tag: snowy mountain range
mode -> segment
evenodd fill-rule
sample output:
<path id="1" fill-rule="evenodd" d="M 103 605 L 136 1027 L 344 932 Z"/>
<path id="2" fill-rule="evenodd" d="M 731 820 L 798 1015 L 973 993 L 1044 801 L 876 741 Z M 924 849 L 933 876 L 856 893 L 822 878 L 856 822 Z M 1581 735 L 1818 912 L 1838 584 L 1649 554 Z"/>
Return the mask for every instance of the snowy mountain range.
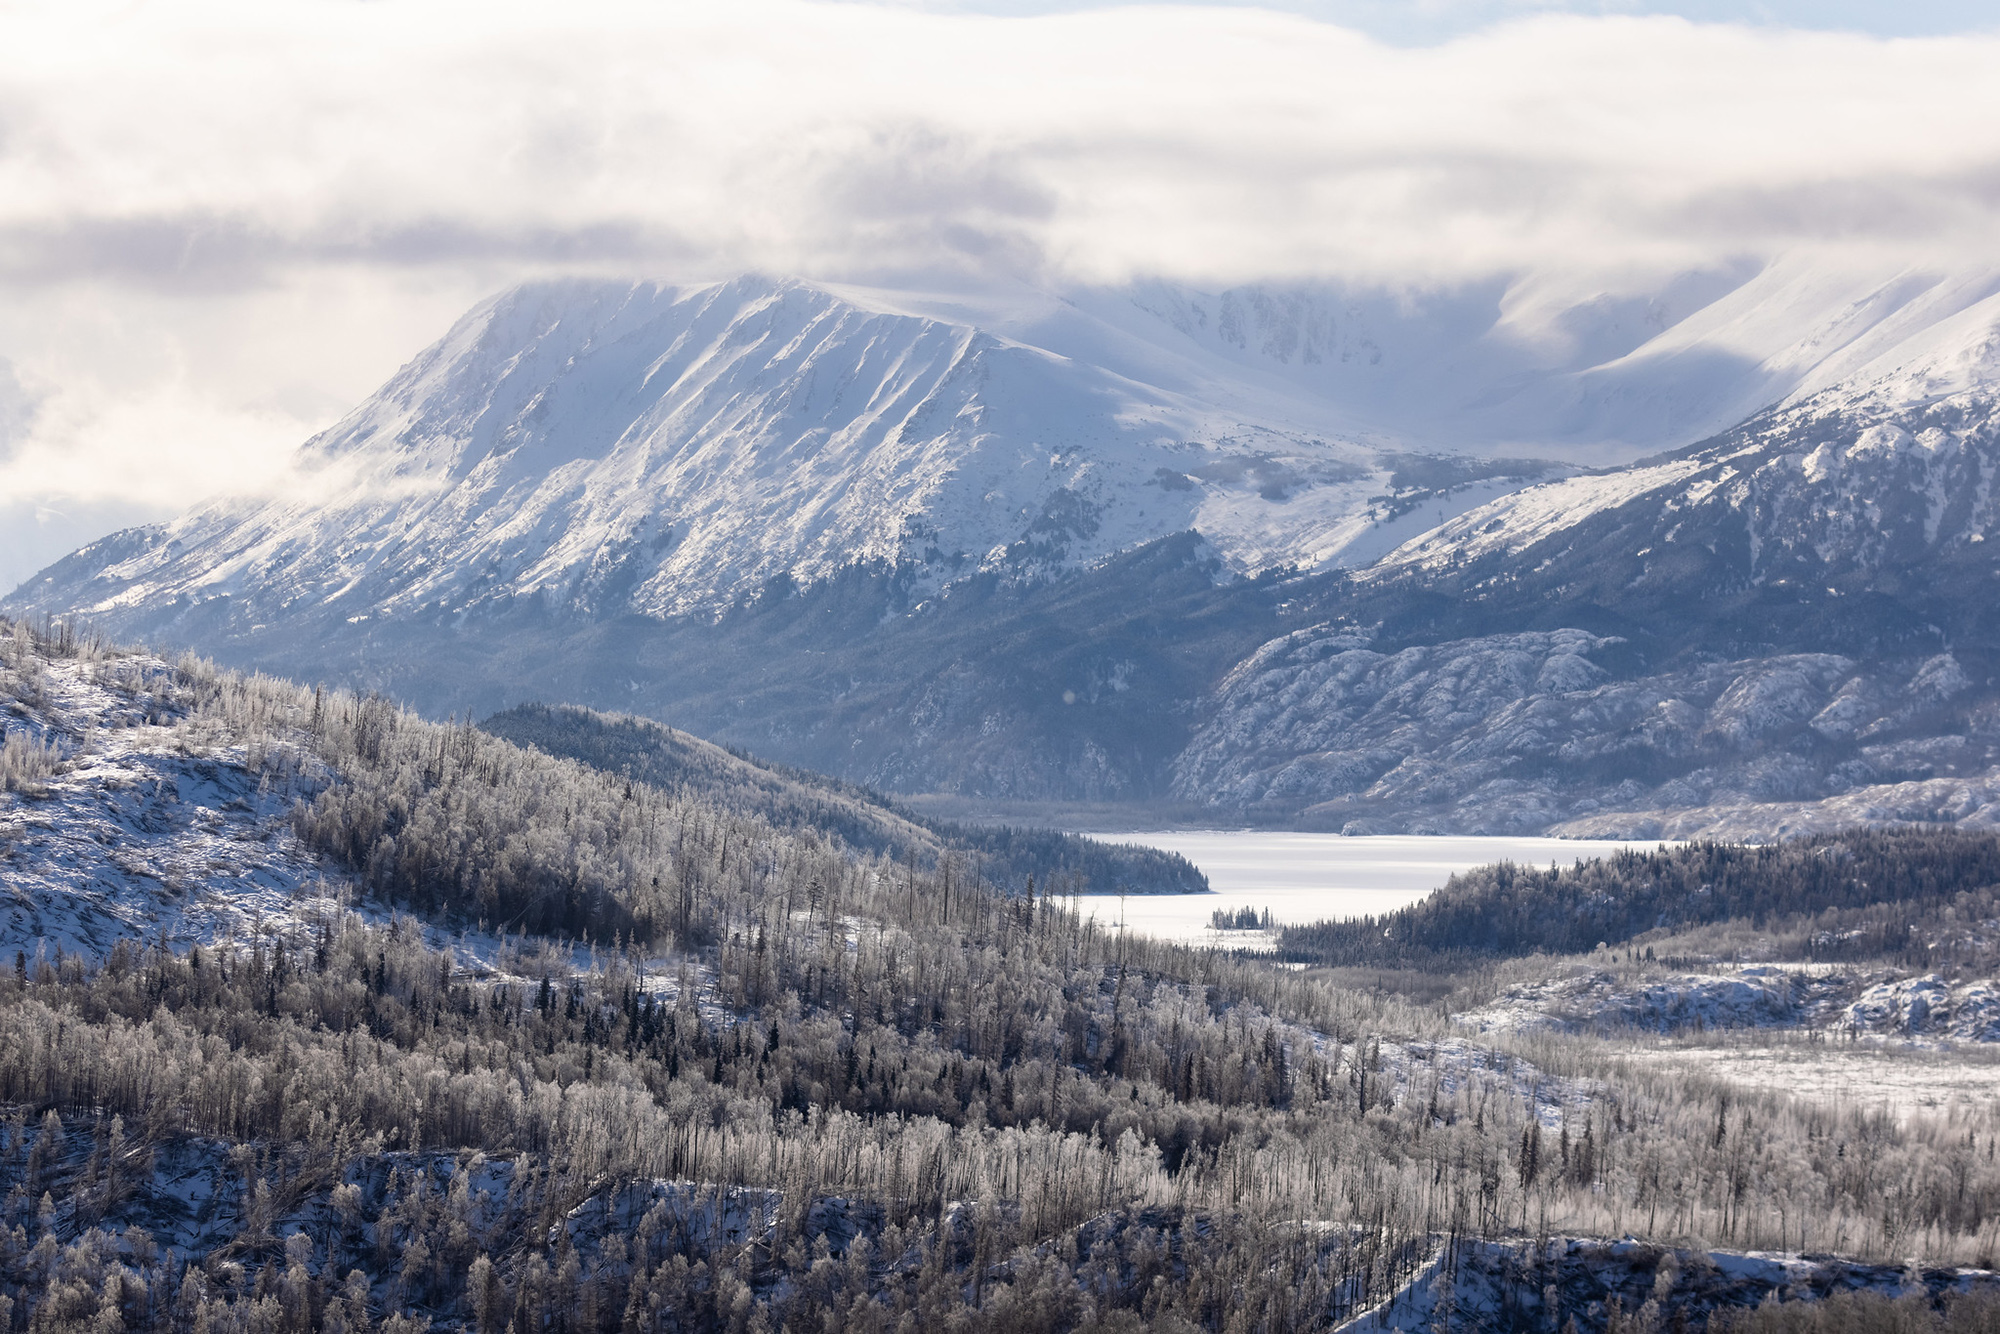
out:
<path id="1" fill-rule="evenodd" d="M 1368 498 L 1391 486 L 1379 453 L 1333 437 L 1331 408 L 1280 388 L 1225 384 L 1154 348 L 1147 380 L 983 328 L 897 308 L 888 294 L 842 292 L 794 281 L 747 278 L 711 287 L 568 283 L 520 288 L 481 305 L 345 420 L 304 446 L 292 494 L 210 507 L 176 523 L 115 539 L 92 590 L 105 609 L 232 596 L 255 604 L 259 621 L 302 603 L 382 618 L 441 604 L 456 611 L 532 596 L 593 613 L 616 609 L 657 617 L 723 606 L 779 577 L 811 585 L 850 567 L 913 570 L 932 588 L 984 569 L 1019 573 L 1079 567 L 1178 531 L 1201 530 L 1234 569 L 1330 559 L 1369 536 Z M 1116 344 L 1119 331 L 1077 315 L 1085 336 Z"/>
<path id="2" fill-rule="evenodd" d="M 87 546 L 13 592 L 8 611 L 84 613 L 116 633 L 190 644 L 230 662 L 390 689 L 435 712 L 488 710 L 540 697 L 646 712 L 799 762 L 896 788 L 1032 799 L 1141 800 L 1373 827 L 1530 829 L 1699 808 L 1721 821 L 1746 802 L 1825 802 L 1886 782 L 1986 779 L 1990 644 L 2000 381 L 2000 272 L 1837 274 L 1784 262 L 1685 275 L 1630 295 L 1523 279 L 1439 296 L 1298 285 L 1207 293 L 1163 283 L 1074 291 L 893 292 L 752 276 L 701 286 L 570 281 L 523 286 L 482 303 L 353 413 L 304 446 L 284 494 L 222 502 Z M 1800 655 L 1816 655 L 1811 698 L 1734 731 L 1709 716 Z M 1903 701 L 1915 680 L 1950 677 L 1953 689 L 1918 709 Z"/>

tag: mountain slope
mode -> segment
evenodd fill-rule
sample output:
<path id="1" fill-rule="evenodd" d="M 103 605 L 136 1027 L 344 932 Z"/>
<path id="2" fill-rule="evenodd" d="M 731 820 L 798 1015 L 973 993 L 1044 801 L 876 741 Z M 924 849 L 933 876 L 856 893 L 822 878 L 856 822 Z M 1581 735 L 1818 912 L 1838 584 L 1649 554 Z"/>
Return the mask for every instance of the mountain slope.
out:
<path id="1" fill-rule="evenodd" d="M 1724 583 L 1774 585 L 1796 580 L 1851 593 L 1869 589 L 1900 596 L 1905 575 L 1963 560 L 1986 566 L 1982 546 L 2000 518 L 1991 483 L 2000 459 L 2000 296 L 1991 296 L 1862 369 L 1854 378 L 1766 412 L 1716 439 L 1677 454 L 1622 469 L 1540 485 L 1478 507 L 1394 551 L 1375 567 L 1378 577 L 1451 568 L 1450 584 L 1525 578 L 1523 568 L 1596 567 L 1598 587 L 1615 580 L 1640 591 L 1654 583 L 1684 585 L 1697 565 Z"/>

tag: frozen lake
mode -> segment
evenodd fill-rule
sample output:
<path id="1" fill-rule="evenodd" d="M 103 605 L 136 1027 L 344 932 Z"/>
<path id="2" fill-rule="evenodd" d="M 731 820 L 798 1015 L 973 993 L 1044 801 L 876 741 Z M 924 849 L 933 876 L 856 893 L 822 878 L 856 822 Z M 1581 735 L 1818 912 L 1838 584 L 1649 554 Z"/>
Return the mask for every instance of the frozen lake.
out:
<path id="1" fill-rule="evenodd" d="M 1130 896 L 1121 901 L 1124 929 L 1186 942 L 1253 948 L 1267 940 L 1256 932 L 1210 930 L 1210 916 L 1215 909 L 1268 911 L 1277 925 L 1381 914 L 1421 899 L 1458 871 L 1503 860 L 1542 865 L 1601 857 L 1626 847 L 1652 848 L 1658 844 L 1533 838 L 1398 836 L 1348 837 L 1336 834 L 1248 831 L 1091 831 L 1091 837 L 1114 843 L 1135 843 L 1179 852 L 1207 875 L 1213 894 Z M 1111 928 L 1120 925 L 1121 899 L 1095 895 L 1080 901 L 1081 909 Z"/>

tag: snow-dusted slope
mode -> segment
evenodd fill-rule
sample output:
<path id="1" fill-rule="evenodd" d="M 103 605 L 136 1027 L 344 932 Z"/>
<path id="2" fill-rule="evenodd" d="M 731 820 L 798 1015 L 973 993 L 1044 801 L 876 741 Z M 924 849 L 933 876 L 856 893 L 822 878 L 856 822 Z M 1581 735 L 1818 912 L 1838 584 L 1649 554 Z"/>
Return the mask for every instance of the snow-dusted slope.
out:
<path id="1" fill-rule="evenodd" d="M 1818 964 L 1717 965 L 1708 971 L 1689 973 L 1656 964 L 1627 964 L 1618 968 L 1566 963 L 1542 978 L 1512 985 L 1487 1005 L 1454 1017 L 1480 1031 L 1682 1032 L 1744 1028 L 1813 1029 L 1914 1044 L 2000 1042 L 2000 994 L 1991 980 L 1961 978 L 1949 981 L 1935 973 L 1913 976 L 1892 970 Z"/>
<path id="2" fill-rule="evenodd" d="M 0 795 L 0 955 L 53 958 L 57 952 L 103 958 L 120 939 L 188 944 L 230 939 L 248 942 L 268 931 L 300 932 L 312 915 L 340 911 L 349 878 L 303 846 L 290 824 L 290 802 L 319 781 L 307 773 L 289 790 L 250 770 L 241 749 L 202 743 L 174 701 L 173 670 L 148 655 L 51 659 L 0 654 L 0 729 L 60 754 L 59 771 Z"/>
<path id="3" fill-rule="evenodd" d="M 1982 711 L 1965 723 L 1974 684 L 1949 653 L 1900 667 L 1868 666 L 1835 654 L 1793 654 L 1697 663 L 1666 673 L 1612 673 L 1595 661 L 1621 642 L 1577 630 L 1517 633 L 1378 651 L 1363 633 L 1321 625 L 1269 642 L 1236 668 L 1213 693 L 1206 720 L 1175 763 L 1175 793 L 1184 800 L 1214 807 L 1289 812 L 1352 831 L 1534 833 L 1553 827 L 1570 836 L 1652 838 L 1717 834 L 1754 839 L 1824 828 L 1921 820 L 1987 828 L 2000 825 L 1992 768 L 2000 762 L 2000 739 Z M 1747 808 L 1761 818 L 1729 821 Z"/>

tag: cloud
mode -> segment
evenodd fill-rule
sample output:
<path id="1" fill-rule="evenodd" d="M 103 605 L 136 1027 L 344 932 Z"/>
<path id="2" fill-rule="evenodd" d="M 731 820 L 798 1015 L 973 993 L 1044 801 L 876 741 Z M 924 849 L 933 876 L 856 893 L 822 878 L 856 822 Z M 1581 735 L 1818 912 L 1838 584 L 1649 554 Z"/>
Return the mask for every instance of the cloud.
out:
<path id="1" fill-rule="evenodd" d="M 750 268 L 848 280 L 1110 282 L 1156 274 L 1209 284 L 1311 275 L 1418 288 L 1559 271 L 1626 281 L 1809 248 L 1948 264 L 1989 253 L 2000 197 L 2000 38 L 1897 39 L 1651 18 L 1540 14 L 1413 49 L 1300 15 L 1241 8 L 1117 8 L 1017 18 L 909 7 L 746 0 L 725 5 L 499 0 L 184 0 L 172 5 L 73 1 L 0 7 L 0 349 L 42 407 L 0 464 L 0 490 L 140 500 L 262 480 L 335 402 L 356 400 L 481 293 L 528 276 L 568 270 L 705 277 Z M 123 465 L 144 455 L 174 459 L 171 484 Z"/>
<path id="2" fill-rule="evenodd" d="M 1989 0 L 1927 0 L 1920 5 L 1901 0 L 1263 0 L 1256 7 L 1286 11 L 1359 31 L 1386 42 L 1409 45 L 1434 44 L 1532 14 L 1565 13 L 1584 15 L 1670 15 L 1703 22 L 1742 23 L 1809 30 L 1848 31 L 1891 37 L 1946 35 L 1996 29 L 1996 19 Z M 1120 0 L 898 0 L 911 7 L 940 12 L 1005 14 L 1050 13 L 1114 7 Z M 1250 0 L 1219 0 L 1225 3 L 1251 8 Z"/>
<path id="3" fill-rule="evenodd" d="M 0 464 L 7 462 L 26 438 L 33 426 L 38 404 L 20 382 L 11 363 L 0 357 Z"/>
<path id="4" fill-rule="evenodd" d="M 9 13 L 7 50 L 67 56 L 15 72 L 0 112 L 0 273 L 14 284 L 84 275 L 218 288 L 267 281 L 294 264 L 690 264 L 801 268 L 843 277 L 1031 258 L 1048 271 L 1102 277 L 1149 269 L 1224 279 L 1295 271 L 1442 274 L 1589 256 L 1613 261 L 1720 244 L 1735 249 L 1826 239 L 1829 200 L 1842 237 L 1950 245 L 1991 224 L 2000 147 L 1999 39 L 1965 37 L 1909 41 L 1687 23 L 1677 18 L 1537 17 L 1426 49 L 1398 49 L 1298 16 L 1239 9 L 1122 9 L 1018 19 L 753 0 L 721 8 L 614 3 L 465 5 L 434 0 L 311 0 L 285 5 L 193 2 L 99 10 L 87 3 Z M 1718 223 L 1686 236 L 1690 215 Z"/>

